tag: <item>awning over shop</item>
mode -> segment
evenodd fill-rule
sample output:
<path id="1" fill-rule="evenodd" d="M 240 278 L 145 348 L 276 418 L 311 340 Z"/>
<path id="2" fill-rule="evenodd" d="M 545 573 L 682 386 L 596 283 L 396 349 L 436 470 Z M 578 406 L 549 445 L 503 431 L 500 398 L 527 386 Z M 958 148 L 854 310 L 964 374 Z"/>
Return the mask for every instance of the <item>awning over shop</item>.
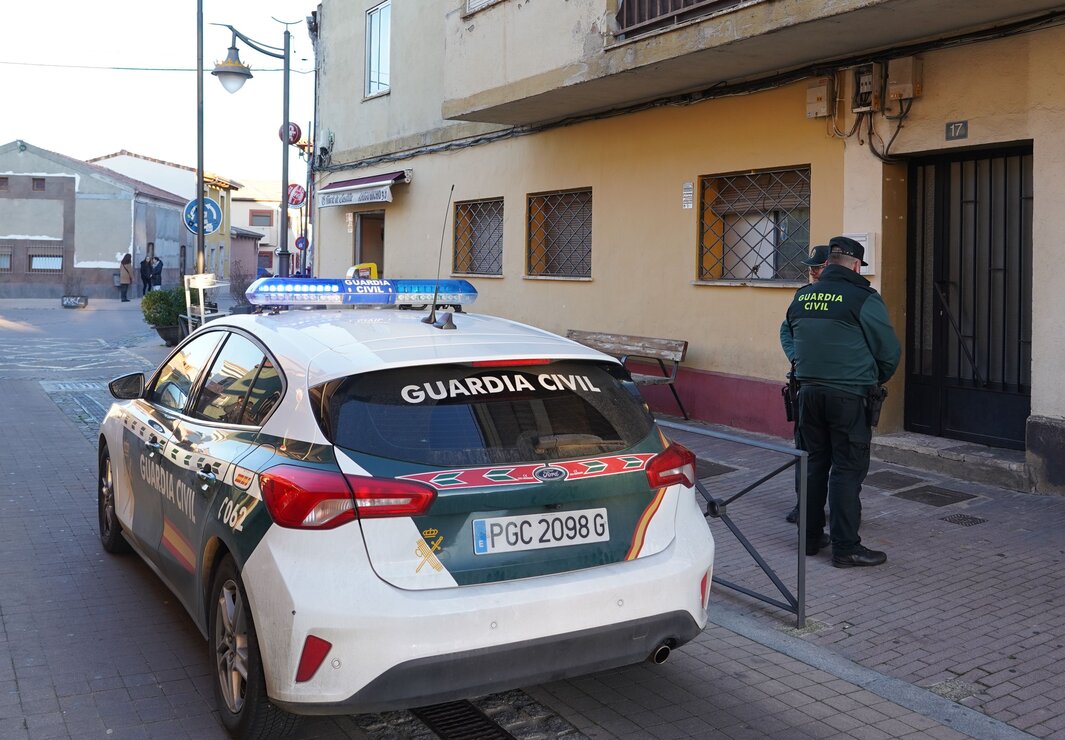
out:
<path id="1" fill-rule="evenodd" d="M 413 171 L 409 169 L 399 171 L 334 182 L 319 189 L 318 197 L 319 207 L 324 207 L 388 202 L 392 201 L 391 187 L 395 184 L 411 182 Z"/>

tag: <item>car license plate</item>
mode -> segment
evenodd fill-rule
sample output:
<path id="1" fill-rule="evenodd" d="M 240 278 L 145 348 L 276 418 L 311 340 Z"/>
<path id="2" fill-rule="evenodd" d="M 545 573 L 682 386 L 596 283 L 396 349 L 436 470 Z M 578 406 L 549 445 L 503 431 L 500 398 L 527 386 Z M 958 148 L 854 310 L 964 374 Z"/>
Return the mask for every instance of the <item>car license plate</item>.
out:
<path id="1" fill-rule="evenodd" d="M 473 521 L 474 541 L 474 553 L 478 555 L 559 547 L 607 541 L 610 539 L 606 507 L 586 510 L 478 519 Z"/>

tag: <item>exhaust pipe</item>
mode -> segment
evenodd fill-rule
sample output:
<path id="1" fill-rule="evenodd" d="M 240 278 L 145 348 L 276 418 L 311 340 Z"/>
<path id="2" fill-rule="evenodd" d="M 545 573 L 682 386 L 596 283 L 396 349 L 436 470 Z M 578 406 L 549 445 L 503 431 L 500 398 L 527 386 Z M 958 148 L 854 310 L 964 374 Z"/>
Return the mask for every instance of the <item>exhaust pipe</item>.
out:
<path id="1" fill-rule="evenodd" d="M 663 643 L 652 652 L 650 659 L 654 664 L 662 664 L 668 659 L 671 653 L 671 646 L 667 643 Z"/>

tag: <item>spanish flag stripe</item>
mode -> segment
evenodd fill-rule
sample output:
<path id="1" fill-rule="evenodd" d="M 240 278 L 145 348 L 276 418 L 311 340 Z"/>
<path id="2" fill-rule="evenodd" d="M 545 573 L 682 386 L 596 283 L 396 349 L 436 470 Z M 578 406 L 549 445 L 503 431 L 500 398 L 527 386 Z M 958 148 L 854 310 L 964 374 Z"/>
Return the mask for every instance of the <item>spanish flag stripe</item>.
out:
<path id="1" fill-rule="evenodd" d="M 664 487 L 659 489 L 638 520 L 630 547 L 625 557 L 625 560 L 631 560 L 637 558 L 643 546 L 647 527 L 659 508 L 666 492 L 666 488 Z"/>
<path id="2" fill-rule="evenodd" d="M 161 544 L 178 562 L 182 566 L 191 573 L 195 572 L 195 556 L 192 546 L 188 541 L 168 518 L 164 517 L 164 525 Z"/>

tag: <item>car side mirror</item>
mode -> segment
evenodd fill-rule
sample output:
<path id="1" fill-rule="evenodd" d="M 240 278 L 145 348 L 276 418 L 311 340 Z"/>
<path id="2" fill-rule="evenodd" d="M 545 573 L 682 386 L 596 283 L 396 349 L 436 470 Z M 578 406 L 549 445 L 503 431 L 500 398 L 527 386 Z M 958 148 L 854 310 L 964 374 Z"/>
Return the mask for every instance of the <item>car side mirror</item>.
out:
<path id="1" fill-rule="evenodd" d="M 122 376 L 114 379 L 108 384 L 108 388 L 112 396 L 119 400 L 131 400 L 140 398 L 144 395 L 145 381 L 144 373 L 138 372 Z"/>

